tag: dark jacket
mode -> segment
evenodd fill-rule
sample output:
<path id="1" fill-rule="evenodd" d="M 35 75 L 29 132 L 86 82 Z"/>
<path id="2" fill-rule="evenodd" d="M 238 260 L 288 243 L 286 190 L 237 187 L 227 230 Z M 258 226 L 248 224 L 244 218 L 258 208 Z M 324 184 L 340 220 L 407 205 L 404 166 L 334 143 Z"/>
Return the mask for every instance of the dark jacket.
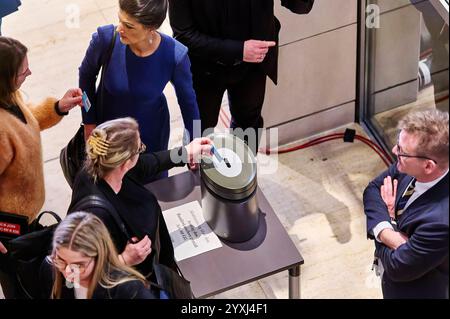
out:
<path id="1" fill-rule="evenodd" d="M 0 4 L 0 19 L 18 10 L 19 6 L 21 5 L 21 1 L 17 0 L 2 0 Z"/>
<path id="2" fill-rule="evenodd" d="M 252 39 L 278 42 L 278 36 L 281 26 L 274 14 L 274 0 L 242 0 L 238 1 L 222 0 L 169 0 L 169 10 L 170 22 L 174 33 L 174 37 L 189 48 L 189 54 L 193 68 L 200 67 L 214 71 L 220 66 L 229 67 L 243 63 L 244 41 Z M 265 72 L 276 84 L 277 81 L 277 71 L 278 47 L 276 46 L 270 49 L 262 65 Z M 314 0 L 283 0 L 282 4 L 288 6 L 294 11 L 306 13 L 311 10 Z"/>
<path id="3" fill-rule="evenodd" d="M 76 177 L 74 184 L 71 204 L 68 211 L 70 213 L 78 202 L 89 195 L 97 195 L 107 200 L 116 210 L 126 227 L 129 237 L 136 237 L 140 240 L 147 234 L 152 242 L 152 253 L 140 264 L 135 267 L 147 278 L 152 271 L 153 258 L 157 257 L 160 263 L 175 269 L 174 253 L 172 243 L 158 202 L 155 196 L 143 186 L 156 174 L 170 169 L 176 166 L 181 166 L 185 163 L 174 164 L 170 157 L 171 150 L 141 155 L 136 166 L 125 175 L 120 193 L 116 194 L 104 180 L 100 180 L 95 183 L 92 178 L 83 170 Z M 101 219 L 109 231 L 119 253 L 123 251 L 130 238 L 123 232 L 108 210 L 101 208 L 96 208 L 88 211 Z M 181 152 L 181 148 L 176 151 Z"/>
<path id="4" fill-rule="evenodd" d="M 131 299 L 160 299 L 149 288 L 145 287 L 143 283 L 137 279 L 133 281 L 129 281 L 108 289 L 98 285 L 93 294 L 92 299 L 122 299 L 126 300 Z M 64 285 L 61 296 L 61 299 L 75 299 L 75 293 L 73 289 L 68 288 Z"/>
<path id="5" fill-rule="evenodd" d="M 159 299 L 156 295 L 147 288 L 146 288 L 142 282 L 135 280 L 136 281 L 131 281 L 120 284 L 115 287 L 108 289 L 98 286 L 94 292 L 92 299 L 123 299 L 127 300 L 132 299 Z M 68 299 L 75 298 L 74 291 L 70 289 L 66 288 L 66 292 L 63 299 Z"/>
<path id="6" fill-rule="evenodd" d="M 382 280 L 383 293 L 385 298 L 449 298 L 449 190 L 449 178 L 448 173 L 444 178 L 409 205 L 397 221 L 398 230 L 408 236 L 409 240 L 394 251 L 375 241 L 376 245 L 375 255 L 380 258 L 385 269 Z M 364 193 L 364 207 L 367 218 L 368 237 L 373 238 L 372 229 L 382 221 L 390 221 L 386 207 L 380 195 L 380 188 L 386 175 L 398 179 L 397 203 L 413 178 L 412 177 L 398 172 L 395 164 L 369 184 Z"/>

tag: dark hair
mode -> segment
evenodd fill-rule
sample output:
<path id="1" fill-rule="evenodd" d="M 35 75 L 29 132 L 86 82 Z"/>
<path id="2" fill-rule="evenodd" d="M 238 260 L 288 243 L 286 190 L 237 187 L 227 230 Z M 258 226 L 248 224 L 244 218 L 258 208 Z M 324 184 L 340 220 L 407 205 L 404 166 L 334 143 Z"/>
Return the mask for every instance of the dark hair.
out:
<path id="1" fill-rule="evenodd" d="M 138 22 L 146 27 L 151 28 L 157 29 L 161 26 L 164 21 L 166 17 L 168 4 L 168 0 L 119 0 L 119 5 L 120 9 L 138 21 Z"/>
<path id="2" fill-rule="evenodd" d="M 6 107 L 14 103 L 13 98 L 13 94 L 16 90 L 16 80 L 20 70 L 20 68 L 26 56 L 28 49 L 20 42 L 14 39 L 0 36 L 0 107 Z"/>

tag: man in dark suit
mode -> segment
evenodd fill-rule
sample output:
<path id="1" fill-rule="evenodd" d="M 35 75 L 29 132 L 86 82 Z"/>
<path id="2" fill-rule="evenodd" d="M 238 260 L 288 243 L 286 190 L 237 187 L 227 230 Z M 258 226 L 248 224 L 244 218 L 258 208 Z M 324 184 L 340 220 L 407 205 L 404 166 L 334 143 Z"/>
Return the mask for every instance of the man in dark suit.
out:
<path id="1" fill-rule="evenodd" d="M 449 298 L 449 184 L 449 113 L 436 110 L 409 113 L 399 124 L 400 131 L 397 144 L 392 150 L 398 159 L 395 164 L 369 184 L 364 193 L 364 207 L 367 220 L 368 237 L 375 240 L 375 264 L 381 269 L 383 298 Z"/>
<path id="2" fill-rule="evenodd" d="M 261 116 L 261 111 L 264 100 L 267 75 L 277 83 L 278 36 L 280 29 L 280 23 L 274 15 L 274 0 L 169 0 L 169 13 L 171 25 L 174 32 L 174 37 L 189 48 L 189 54 L 192 65 L 193 80 L 198 102 L 202 124 L 202 131 L 216 126 L 224 93 L 227 89 L 232 120 L 231 127 L 244 129 L 251 128 L 257 130 L 263 127 L 263 120 Z M 295 13 L 307 13 L 311 10 L 314 0 L 282 0 L 282 4 Z M 251 147 L 254 151 L 258 148 L 254 143 Z"/>

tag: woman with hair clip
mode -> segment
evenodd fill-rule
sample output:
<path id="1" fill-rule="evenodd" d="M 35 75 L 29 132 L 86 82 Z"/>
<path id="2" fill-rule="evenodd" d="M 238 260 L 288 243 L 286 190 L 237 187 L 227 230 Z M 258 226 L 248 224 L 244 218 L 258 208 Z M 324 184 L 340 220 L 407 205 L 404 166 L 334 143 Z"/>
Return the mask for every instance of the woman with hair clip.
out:
<path id="1" fill-rule="evenodd" d="M 77 212 L 67 216 L 56 229 L 53 238 L 53 247 L 52 254 L 48 258 L 49 262 L 53 267 L 54 279 L 51 294 L 51 299 L 152 299 L 156 298 L 150 290 L 144 276 L 132 268 L 119 261 L 117 253 L 108 231 L 100 219 L 94 215 L 82 212 Z"/>
<path id="2" fill-rule="evenodd" d="M 168 5 L 167 0 L 119 0 L 118 26 L 110 25 L 99 27 L 97 31 L 93 36 L 79 70 L 79 83 L 81 90 L 86 91 L 92 103 L 92 107 L 87 113 L 83 108 L 82 113 L 86 140 L 97 125 L 109 120 L 126 117 L 134 117 L 140 125 L 141 140 L 147 145 L 147 151 L 156 152 L 168 149 L 168 145 L 170 133 L 170 116 L 167 101 L 163 91 L 170 81 L 175 90 L 186 130 L 189 134 L 190 140 L 194 139 L 193 122 L 200 119 L 196 97 L 193 87 L 187 48 L 171 37 L 157 31 L 166 18 Z M 96 92 L 95 87 L 100 68 L 112 41 L 114 32 L 117 32 L 113 50 L 103 81 L 103 90 Z M 101 100 L 103 104 L 102 114 L 98 114 L 95 103 Z M 98 94 L 104 95 L 100 100 Z M 190 141 L 185 139 L 186 144 Z M 163 173 L 160 177 L 167 175 Z"/>
<path id="3" fill-rule="evenodd" d="M 156 197 L 144 187 L 152 177 L 163 171 L 178 166 L 183 166 L 188 162 L 192 169 L 197 166 L 201 155 L 210 155 L 212 142 L 209 138 L 196 139 L 186 146 L 156 153 L 144 153 L 145 147 L 140 138 L 138 122 L 131 118 L 124 118 L 106 122 L 96 127 L 89 138 L 86 146 L 87 156 L 85 166 L 78 174 L 74 183 L 72 199 L 69 212 L 76 207 L 87 196 L 96 195 L 105 199 L 114 207 L 126 227 L 127 234 L 121 229 L 110 212 L 102 208 L 75 208 L 88 211 L 99 217 L 108 229 L 120 255 L 118 257 L 124 265 L 135 266 L 148 280 L 152 274 L 154 260 L 171 268 L 176 269 L 173 246 Z"/>
<path id="4" fill-rule="evenodd" d="M 58 123 L 70 110 L 82 102 L 82 94 L 80 89 L 69 89 L 60 100 L 53 98 L 47 98 L 41 104 L 31 105 L 25 103 L 19 91 L 26 79 L 31 73 L 28 62 L 27 53 L 28 49 L 21 43 L 14 39 L 0 36 L 0 212 L 27 217 L 29 224 L 34 220 L 44 204 L 45 194 L 41 138 L 40 131 L 51 127 Z M 0 283 L 6 298 L 18 298 L 14 274 L 10 274 L 11 270 L 3 269 L 2 255 L 7 253 L 7 247 L 0 241 Z"/>

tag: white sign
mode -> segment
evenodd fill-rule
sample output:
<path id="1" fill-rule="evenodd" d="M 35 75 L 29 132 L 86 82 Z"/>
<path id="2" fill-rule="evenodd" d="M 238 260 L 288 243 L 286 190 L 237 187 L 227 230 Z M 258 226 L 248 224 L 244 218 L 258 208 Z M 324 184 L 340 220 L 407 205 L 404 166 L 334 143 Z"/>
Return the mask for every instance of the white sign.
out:
<path id="1" fill-rule="evenodd" d="M 197 200 L 168 210 L 167 210 L 162 213 L 166 223 L 173 244 L 175 255 L 175 259 L 179 261 L 201 254 L 214 249 L 222 247 L 222 245 L 219 239 L 206 222 L 203 216 L 202 209 Z"/>

